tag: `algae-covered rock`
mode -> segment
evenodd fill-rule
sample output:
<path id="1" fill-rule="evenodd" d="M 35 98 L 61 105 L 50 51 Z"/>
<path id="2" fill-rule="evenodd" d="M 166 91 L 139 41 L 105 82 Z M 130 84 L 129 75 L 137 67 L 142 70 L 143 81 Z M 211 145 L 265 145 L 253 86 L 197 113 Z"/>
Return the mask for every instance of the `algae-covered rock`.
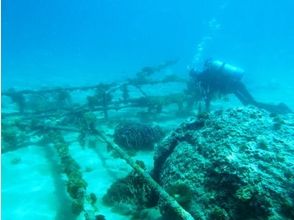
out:
<path id="1" fill-rule="evenodd" d="M 181 125 L 164 139 L 155 149 L 153 177 L 168 191 L 179 182 L 189 187 L 186 198 L 183 194 L 181 197 L 190 199 L 189 206 L 185 206 L 186 210 L 190 212 L 195 219 L 293 219 L 294 201 L 294 176 L 294 119 L 293 115 L 276 116 L 252 107 L 244 107 L 214 112 L 191 119 Z M 164 201 L 159 200 L 159 205 L 162 213 L 166 216 L 174 216 L 165 205 Z M 282 122 L 277 130 L 277 116 Z"/>

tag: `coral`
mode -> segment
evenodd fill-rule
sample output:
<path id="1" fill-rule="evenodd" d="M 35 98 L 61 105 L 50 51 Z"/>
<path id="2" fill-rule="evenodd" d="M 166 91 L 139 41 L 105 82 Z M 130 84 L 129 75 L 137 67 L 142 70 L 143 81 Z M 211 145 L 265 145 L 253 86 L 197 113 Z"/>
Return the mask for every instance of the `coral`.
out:
<path id="1" fill-rule="evenodd" d="M 202 114 L 182 124 L 167 136 L 155 149 L 153 175 L 158 182 L 168 191 L 170 187 L 180 182 L 184 183 L 190 188 L 192 196 L 190 205 L 185 207 L 196 219 L 229 219 L 256 219 L 282 219 L 286 216 L 291 219 L 292 215 L 291 209 L 293 205 L 293 182 L 292 173 L 289 169 L 293 167 L 294 125 L 293 115 L 282 116 L 283 124 L 277 130 L 273 131 L 272 117 L 266 112 L 253 107 L 243 107 Z M 162 213 L 166 214 L 166 207 L 163 201 L 159 200 L 159 206 Z"/>
<path id="2" fill-rule="evenodd" d="M 119 179 L 111 185 L 107 192 L 103 197 L 103 204 L 113 207 L 113 210 L 122 214 L 128 215 L 133 214 L 145 207 L 149 207 L 151 198 L 150 195 L 152 195 L 151 189 L 147 184 L 144 179 L 133 171 L 128 175 L 124 178 Z"/>
<path id="3" fill-rule="evenodd" d="M 253 197 L 255 192 L 254 187 L 250 186 L 243 186 L 245 187 L 241 187 L 236 191 L 235 196 L 235 197 L 244 202 L 251 200 Z"/>
<path id="4" fill-rule="evenodd" d="M 158 127 L 151 127 L 151 126 L 140 123 L 132 122 L 123 122 L 118 125 L 115 130 L 114 135 L 114 141 L 121 147 L 128 150 L 152 150 L 155 143 L 159 141 L 163 135 L 162 130 Z"/>
<path id="5" fill-rule="evenodd" d="M 211 210 L 210 214 L 209 215 L 209 219 L 212 220 L 228 220 L 229 218 L 228 213 L 223 209 L 218 206 L 214 206 Z"/>
<path id="6" fill-rule="evenodd" d="M 166 190 L 169 194 L 175 198 L 177 202 L 183 206 L 184 208 L 189 206 L 190 203 L 192 199 L 193 193 L 192 195 L 192 191 L 190 188 L 187 184 L 180 182 L 178 182 L 166 188 Z"/>

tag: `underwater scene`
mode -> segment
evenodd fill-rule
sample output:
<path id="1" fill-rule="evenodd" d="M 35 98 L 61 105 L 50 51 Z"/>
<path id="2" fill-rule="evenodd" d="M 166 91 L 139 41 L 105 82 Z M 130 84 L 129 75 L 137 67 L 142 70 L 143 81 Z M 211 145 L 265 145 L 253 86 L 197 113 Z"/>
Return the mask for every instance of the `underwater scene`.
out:
<path id="1" fill-rule="evenodd" d="M 2 0 L 1 162 L 1 216 L 3 220 L 241 220 L 294 220 L 294 16 L 294 1 L 238 0 L 144 0 L 95 0 L 81 1 L 52 0 L 48 1 L 34 0 Z"/>

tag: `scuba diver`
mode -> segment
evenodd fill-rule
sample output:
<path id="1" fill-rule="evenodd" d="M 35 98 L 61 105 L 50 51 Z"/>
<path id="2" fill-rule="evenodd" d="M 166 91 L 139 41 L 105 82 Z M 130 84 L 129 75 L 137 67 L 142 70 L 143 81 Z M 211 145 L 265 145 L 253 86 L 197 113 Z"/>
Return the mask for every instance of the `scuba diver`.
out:
<path id="1" fill-rule="evenodd" d="M 188 84 L 188 90 L 192 91 L 194 86 L 194 94 L 197 88 L 199 92 L 197 98 L 204 100 L 206 109 L 206 111 L 209 111 L 210 105 L 212 99 L 220 95 L 233 94 L 238 98 L 243 105 L 253 105 L 260 108 L 264 109 L 272 113 L 283 114 L 292 112 L 283 102 L 277 105 L 264 103 L 256 101 L 248 91 L 245 85 L 243 84 L 242 79 L 244 72 L 243 70 L 239 68 L 218 60 L 212 60 L 210 59 L 205 62 L 203 71 L 196 71 L 192 69 L 190 73 L 192 80 Z"/>

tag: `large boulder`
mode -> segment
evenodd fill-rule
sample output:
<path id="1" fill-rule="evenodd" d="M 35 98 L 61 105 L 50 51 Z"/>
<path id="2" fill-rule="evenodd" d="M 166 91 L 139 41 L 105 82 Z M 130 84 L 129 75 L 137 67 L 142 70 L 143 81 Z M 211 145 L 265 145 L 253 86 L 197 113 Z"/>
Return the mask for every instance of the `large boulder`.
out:
<path id="1" fill-rule="evenodd" d="M 153 176 L 172 196 L 177 199 L 180 204 L 197 219 L 294 219 L 294 119 L 293 115 L 282 116 L 270 114 L 264 111 L 251 107 L 245 107 L 213 112 L 208 114 L 203 113 L 189 120 L 181 125 L 164 139 L 155 149 Z M 165 205 L 164 201 L 159 200 L 159 205 L 163 216 L 167 219 L 176 219 L 174 213 Z"/>

